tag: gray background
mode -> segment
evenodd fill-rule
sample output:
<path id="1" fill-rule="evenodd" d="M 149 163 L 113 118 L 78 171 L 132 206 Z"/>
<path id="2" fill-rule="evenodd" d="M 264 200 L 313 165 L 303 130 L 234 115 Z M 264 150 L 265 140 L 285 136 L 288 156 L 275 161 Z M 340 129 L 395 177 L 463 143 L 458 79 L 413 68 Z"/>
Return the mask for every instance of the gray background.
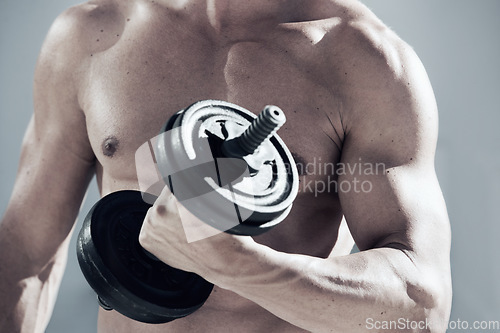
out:
<path id="1" fill-rule="evenodd" d="M 500 234 L 499 214 L 500 182 L 500 132 L 497 127 L 500 122 L 499 102 L 500 88 L 500 39 L 498 35 L 500 31 L 500 1 L 490 0 L 475 1 L 451 0 L 423 1 L 411 0 L 364 0 L 367 5 L 417 51 L 427 69 L 435 91 L 440 110 L 440 135 L 436 165 L 441 184 L 447 201 L 453 232 L 452 263 L 453 270 L 454 298 L 451 320 L 500 320 L 500 268 L 496 243 Z M 77 2 L 70 0 L 0 0 L 0 214 L 4 213 L 15 178 L 21 140 L 32 111 L 32 78 L 35 61 L 42 42 L 51 23 L 58 14 Z M 97 311 L 94 294 L 87 286 L 79 270 L 74 249 L 74 233 L 68 264 L 51 322 L 47 331 L 51 333 L 82 332 L 95 332 Z M 81 211 L 85 213 L 98 198 L 95 183 L 92 183 L 86 202 Z"/>

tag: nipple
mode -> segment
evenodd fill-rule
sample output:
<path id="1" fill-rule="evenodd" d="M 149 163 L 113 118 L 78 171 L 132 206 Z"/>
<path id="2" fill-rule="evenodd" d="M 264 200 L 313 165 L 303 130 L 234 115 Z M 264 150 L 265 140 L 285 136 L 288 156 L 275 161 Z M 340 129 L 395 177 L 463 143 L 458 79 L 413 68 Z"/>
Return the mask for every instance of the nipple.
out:
<path id="1" fill-rule="evenodd" d="M 119 142 L 117 138 L 113 136 L 110 136 L 105 139 L 102 144 L 102 151 L 105 156 L 109 157 L 113 157 L 119 146 Z"/>

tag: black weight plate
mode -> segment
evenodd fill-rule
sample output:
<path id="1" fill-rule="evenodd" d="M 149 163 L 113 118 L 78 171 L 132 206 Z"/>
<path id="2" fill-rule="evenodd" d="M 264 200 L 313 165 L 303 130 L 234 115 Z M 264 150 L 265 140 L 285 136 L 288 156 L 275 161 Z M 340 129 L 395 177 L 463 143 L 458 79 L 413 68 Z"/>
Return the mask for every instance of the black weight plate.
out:
<path id="1" fill-rule="evenodd" d="M 197 275 L 173 268 L 154 258 L 141 247 L 138 239 L 140 230 L 147 211 L 151 206 L 143 200 L 143 193 L 136 191 L 118 191 L 110 194 L 101 199 L 88 214 L 78 238 L 77 251 L 80 266 L 88 282 L 105 304 L 126 316 L 139 321 L 149 323 L 162 323 L 186 316 L 200 308 L 210 295 L 213 285 Z"/>

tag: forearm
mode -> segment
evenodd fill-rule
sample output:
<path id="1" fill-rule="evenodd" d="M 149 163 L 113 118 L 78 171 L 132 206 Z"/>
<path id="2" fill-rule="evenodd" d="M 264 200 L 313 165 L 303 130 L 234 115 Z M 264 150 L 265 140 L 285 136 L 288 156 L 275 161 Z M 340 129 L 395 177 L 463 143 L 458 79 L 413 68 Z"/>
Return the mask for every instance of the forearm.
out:
<path id="1" fill-rule="evenodd" d="M 4 228 L 0 233 L 0 332 L 44 332 L 50 319 L 66 263 L 67 251 L 67 241 L 63 243 L 59 250 L 50 258 L 42 263 L 37 260 L 30 260 L 22 250 L 30 245 L 20 243 Z"/>
<path id="2" fill-rule="evenodd" d="M 65 264 L 65 258 L 59 258 L 52 262 L 37 275 L 27 277 L 21 280 L 15 281 L 4 278 L 6 274 L 2 274 L 2 278 L 0 281 L 0 332 L 44 332 L 51 316 L 64 270 Z"/>
<path id="3" fill-rule="evenodd" d="M 325 259 L 315 257 L 279 252 L 255 242 L 252 238 L 221 233 L 209 238 L 190 243 L 186 242 L 181 222 L 195 219 L 183 206 L 177 204 L 174 196 L 164 191 L 146 217 L 139 238 L 142 246 L 168 265 L 184 270 L 196 273 L 218 286 L 232 291 L 256 303 L 287 322 L 312 332 L 364 332 L 373 331 L 369 321 L 397 321 L 401 319 L 415 323 L 427 320 L 432 327 L 427 329 L 407 331 L 443 332 L 449 315 L 451 300 L 451 284 L 447 242 L 442 242 L 439 247 L 425 241 L 417 250 L 408 251 L 394 240 L 386 246 L 363 251 L 355 254 Z M 398 328 L 392 332 L 405 331 Z"/>
<path id="4" fill-rule="evenodd" d="M 239 254 L 233 265 L 225 265 L 224 271 L 210 271 L 202 272 L 207 279 L 222 287 L 233 291 L 265 308 L 277 316 L 297 326 L 312 332 L 358 332 L 369 331 L 368 320 L 379 321 L 396 320 L 402 318 L 414 321 L 425 321 L 430 311 L 436 306 L 433 299 L 424 285 L 414 282 L 419 275 L 415 266 L 409 258 L 400 250 L 387 248 L 371 250 L 347 256 L 324 259 L 278 252 L 252 242 Z"/>

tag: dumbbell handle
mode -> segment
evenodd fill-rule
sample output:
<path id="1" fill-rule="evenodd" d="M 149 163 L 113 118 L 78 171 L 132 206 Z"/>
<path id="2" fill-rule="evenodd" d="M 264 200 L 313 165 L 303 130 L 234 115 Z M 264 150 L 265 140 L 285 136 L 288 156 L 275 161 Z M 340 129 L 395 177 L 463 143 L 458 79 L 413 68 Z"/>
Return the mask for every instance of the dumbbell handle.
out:
<path id="1" fill-rule="evenodd" d="M 223 153 L 228 157 L 242 157 L 248 155 L 253 154 L 263 142 L 269 138 L 286 122 L 286 118 L 283 112 L 278 106 L 268 105 L 263 110 L 252 122 L 248 128 L 238 137 L 225 141 L 222 146 Z"/>

